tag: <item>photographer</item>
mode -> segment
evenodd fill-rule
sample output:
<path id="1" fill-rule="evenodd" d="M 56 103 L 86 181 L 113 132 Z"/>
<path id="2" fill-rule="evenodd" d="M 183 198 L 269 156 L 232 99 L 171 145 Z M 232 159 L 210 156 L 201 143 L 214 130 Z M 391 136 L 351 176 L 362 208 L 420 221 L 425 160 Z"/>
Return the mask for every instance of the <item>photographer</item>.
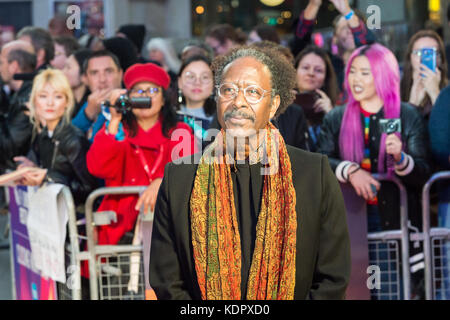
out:
<path id="1" fill-rule="evenodd" d="M 349 96 L 349 103 L 344 107 L 337 107 L 325 116 L 319 138 L 319 151 L 327 155 L 339 181 L 343 183 L 351 183 L 357 194 L 367 200 L 368 232 L 400 229 L 399 200 L 398 188 L 394 184 L 387 182 L 381 183 L 373 178 L 372 173 L 394 173 L 406 187 L 408 194 L 409 219 L 415 227 L 421 227 L 420 192 L 422 187 L 429 175 L 430 171 L 424 121 L 415 108 L 405 103 L 401 103 L 400 94 L 400 78 L 398 64 L 393 53 L 380 44 L 358 48 L 350 57 L 346 72 L 346 86 Z"/>
<path id="2" fill-rule="evenodd" d="M 402 100 L 407 101 L 416 107 L 424 117 L 427 122 L 431 111 L 442 89 L 448 85 L 447 62 L 444 44 L 440 36 L 435 32 L 431 30 L 421 30 L 412 36 L 408 44 L 405 55 L 401 85 Z M 423 64 L 423 56 L 422 58 L 423 49 L 433 48 L 437 51 L 434 57 L 435 70 L 431 70 L 430 68 Z"/>
<path id="3" fill-rule="evenodd" d="M 111 115 L 105 126 L 96 136 L 87 156 L 87 163 L 89 171 L 95 176 L 105 180 L 106 187 L 121 186 L 133 186 L 150 185 L 140 198 L 136 196 L 106 196 L 100 206 L 99 211 L 112 210 L 118 214 L 118 223 L 98 228 L 98 244 L 116 244 L 128 232 L 133 230 L 139 209 L 143 206 L 145 213 L 154 209 L 157 194 L 163 177 L 165 164 L 174 160 L 173 156 L 186 156 L 196 151 L 195 139 L 190 128 L 185 123 L 177 123 L 177 119 L 174 109 L 170 103 L 168 92 L 170 78 L 165 70 L 152 63 L 136 64 L 130 67 L 124 75 L 124 80 L 131 102 L 131 110 L 120 107 L 122 103 L 127 105 L 127 98 L 123 96 L 127 90 L 114 90 L 111 95 L 109 111 Z M 147 98 L 149 107 L 136 109 L 132 100 L 137 98 L 143 99 Z M 182 140 L 171 141 L 172 135 L 175 130 L 183 135 Z M 181 154 L 176 153 L 175 147 L 183 149 Z"/>

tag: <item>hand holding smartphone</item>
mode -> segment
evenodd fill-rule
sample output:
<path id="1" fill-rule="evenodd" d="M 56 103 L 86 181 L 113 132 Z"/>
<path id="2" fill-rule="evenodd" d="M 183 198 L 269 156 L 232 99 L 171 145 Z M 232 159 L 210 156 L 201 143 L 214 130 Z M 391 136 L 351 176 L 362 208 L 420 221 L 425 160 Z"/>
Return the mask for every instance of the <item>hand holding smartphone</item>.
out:
<path id="1" fill-rule="evenodd" d="M 420 60 L 421 58 L 421 64 L 425 65 L 427 67 L 434 72 L 436 72 L 437 62 L 437 50 L 434 48 L 422 48 L 421 51 Z"/>

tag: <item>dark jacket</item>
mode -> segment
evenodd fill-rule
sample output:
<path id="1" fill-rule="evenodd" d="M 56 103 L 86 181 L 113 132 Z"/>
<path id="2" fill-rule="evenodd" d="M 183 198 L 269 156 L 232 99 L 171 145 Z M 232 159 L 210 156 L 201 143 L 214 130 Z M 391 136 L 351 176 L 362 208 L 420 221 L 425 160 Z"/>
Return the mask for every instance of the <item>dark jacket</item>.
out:
<path id="1" fill-rule="evenodd" d="M 272 122 L 279 130 L 286 144 L 290 145 L 303 150 L 308 150 L 308 128 L 306 118 L 302 108 L 296 104 L 292 104 L 277 118 L 272 120 Z"/>
<path id="2" fill-rule="evenodd" d="M 0 171 L 3 172 L 7 169 L 15 170 L 16 166 L 13 160 L 14 156 L 26 155 L 30 147 L 32 132 L 32 125 L 28 113 L 28 109 L 25 104 L 29 99 L 31 93 L 32 85 L 32 81 L 24 81 L 20 89 L 11 97 L 8 107 L 0 113 Z"/>
<path id="3" fill-rule="evenodd" d="M 412 106 L 402 102 L 400 115 L 401 121 L 401 133 L 402 141 L 406 144 L 404 151 L 413 158 L 415 164 L 413 170 L 405 176 L 399 176 L 401 181 L 407 189 L 408 195 L 409 216 L 414 226 L 421 227 L 420 192 L 422 187 L 430 175 L 430 168 L 428 158 L 427 136 L 425 130 L 424 120 L 417 110 Z M 319 138 L 319 151 L 329 157 L 331 168 L 335 171 L 338 166 L 343 160 L 340 155 L 339 144 L 339 138 L 342 120 L 345 110 L 345 106 L 335 108 L 325 116 Z M 385 230 L 400 229 L 399 200 L 399 192 L 397 187 L 389 182 L 383 182 L 381 189 L 378 194 L 380 214 L 382 227 Z M 384 118 L 384 112 L 382 108 L 377 114 L 372 116 L 370 122 L 370 152 L 372 167 L 372 173 L 377 173 L 378 165 L 378 156 L 381 134 L 378 124 L 379 120 Z M 363 126 L 364 117 L 361 113 L 361 125 Z"/>
<path id="4" fill-rule="evenodd" d="M 450 86 L 442 90 L 431 112 L 428 127 L 433 158 L 438 165 L 443 169 L 448 170 L 450 169 L 450 110 L 449 106 L 450 102 Z"/>
<path id="5" fill-rule="evenodd" d="M 296 208 L 298 224 L 297 236 L 296 267 L 295 299 L 343 299 L 350 274 L 350 247 L 346 219 L 346 212 L 340 187 L 330 168 L 326 156 L 306 152 L 293 147 L 286 146 L 291 161 L 293 182 L 296 193 Z M 159 299 L 200 299 L 201 295 L 197 280 L 192 250 L 189 202 L 198 165 L 191 163 L 178 165 L 170 163 L 166 166 L 155 209 L 155 218 L 153 228 L 150 264 L 150 284 Z"/>
<path id="6" fill-rule="evenodd" d="M 76 205 L 83 204 L 89 193 L 95 189 L 97 185 L 96 179 L 88 173 L 86 162 L 86 155 L 89 148 L 89 143 L 82 132 L 71 124 L 68 124 L 62 119 L 54 130 L 52 137 L 49 137 L 47 128 L 37 135 L 33 141 L 31 149 L 27 157 L 42 168 L 48 169 L 47 179 L 51 182 L 63 184 L 70 187 Z"/>

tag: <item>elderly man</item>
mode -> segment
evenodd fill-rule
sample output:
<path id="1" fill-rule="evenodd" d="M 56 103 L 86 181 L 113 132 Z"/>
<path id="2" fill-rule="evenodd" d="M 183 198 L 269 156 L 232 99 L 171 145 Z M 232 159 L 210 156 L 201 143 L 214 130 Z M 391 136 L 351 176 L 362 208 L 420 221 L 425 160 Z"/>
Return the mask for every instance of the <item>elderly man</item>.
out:
<path id="1" fill-rule="evenodd" d="M 204 152 L 198 164 L 167 164 L 156 204 L 150 263 L 150 284 L 159 299 L 258 299 L 343 299 L 350 274 L 350 252 L 345 209 L 341 191 L 325 156 L 309 153 L 286 145 L 278 131 L 270 123 L 270 119 L 279 115 L 293 101 L 292 90 L 295 86 L 295 71 L 290 63 L 276 51 L 270 48 L 242 47 L 218 58 L 214 64 L 217 92 L 217 111 L 222 130 Z"/>

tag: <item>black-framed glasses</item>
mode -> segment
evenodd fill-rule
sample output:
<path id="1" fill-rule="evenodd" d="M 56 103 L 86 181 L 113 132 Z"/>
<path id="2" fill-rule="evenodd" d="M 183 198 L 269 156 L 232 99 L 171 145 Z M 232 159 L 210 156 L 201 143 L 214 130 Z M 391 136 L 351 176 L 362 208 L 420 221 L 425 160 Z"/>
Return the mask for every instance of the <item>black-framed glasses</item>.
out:
<path id="1" fill-rule="evenodd" d="M 144 96 L 144 95 L 152 97 L 156 96 L 161 90 L 160 88 L 156 88 L 150 87 L 151 88 L 143 89 L 138 89 L 130 90 L 129 93 L 134 96 Z"/>
<path id="2" fill-rule="evenodd" d="M 257 85 L 250 85 L 243 89 L 239 88 L 236 84 L 232 83 L 223 83 L 220 85 L 216 86 L 218 96 L 226 101 L 231 100 L 236 98 L 240 90 L 242 90 L 245 98 L 248 103 L 252 104 L 256 104 L 260 102 L 264 97 L 267 93 L 271 93 L 271 91 L 266 90 L 262 88 Z"/>

